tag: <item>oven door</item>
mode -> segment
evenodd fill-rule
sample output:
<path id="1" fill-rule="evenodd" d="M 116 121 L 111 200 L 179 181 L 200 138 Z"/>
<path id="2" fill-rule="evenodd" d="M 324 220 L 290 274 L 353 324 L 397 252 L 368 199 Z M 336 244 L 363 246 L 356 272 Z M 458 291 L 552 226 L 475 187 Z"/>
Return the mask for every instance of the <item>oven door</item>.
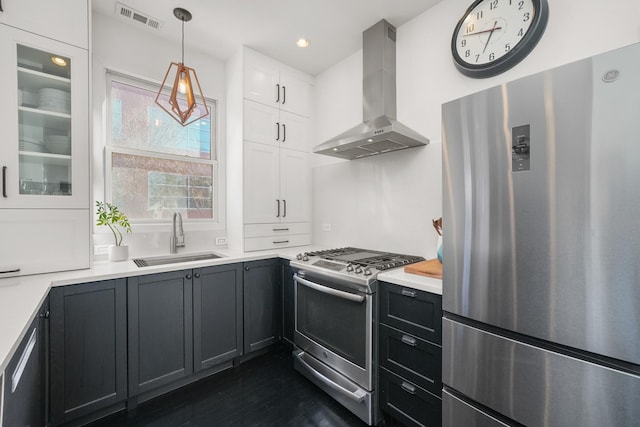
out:
<path id="1" fill-rule="evenodd" d="M 294 274 L 295 290 L 295 325 L 294 342 L 298 347 L 348 378 L 368 391 L 373 390 L 372 371 L 372 329 L 373 295 L 358 292 L 320 278 L 306 275 L 302 271 Z"/>

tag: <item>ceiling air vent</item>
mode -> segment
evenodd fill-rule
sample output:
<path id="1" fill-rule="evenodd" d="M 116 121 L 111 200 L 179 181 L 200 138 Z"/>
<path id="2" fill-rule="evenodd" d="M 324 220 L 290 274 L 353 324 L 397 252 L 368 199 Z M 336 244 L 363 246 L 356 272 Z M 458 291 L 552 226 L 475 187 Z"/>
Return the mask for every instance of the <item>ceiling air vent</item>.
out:
<path id="1" fill-rule="evenodd" d="M 134 21 L 142 24 L 149 28 L 154 29 L 159 29 L 161 26 L 161 22 L 157 19 L 152 17 L 147 14 L 143 13 L 121 3 L 116 2 L 115 14 L 120 18 L 127 21 Z"/>

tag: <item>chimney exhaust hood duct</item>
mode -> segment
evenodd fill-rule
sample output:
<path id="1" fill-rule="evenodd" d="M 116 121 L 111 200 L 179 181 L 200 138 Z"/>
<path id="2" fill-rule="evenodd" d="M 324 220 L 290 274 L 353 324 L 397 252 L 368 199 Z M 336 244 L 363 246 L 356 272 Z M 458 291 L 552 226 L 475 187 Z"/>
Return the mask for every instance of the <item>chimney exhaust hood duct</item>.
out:
<path id="1" fill-rule="evenodd" d="M 314 148 L 314 153 L 332 156 L 351 160 L 408 148 L 427 145 L 429 140 L 396 120 L 396 29 L 387 20 L 381 20 L 363 33 L 363 123 Z"/>

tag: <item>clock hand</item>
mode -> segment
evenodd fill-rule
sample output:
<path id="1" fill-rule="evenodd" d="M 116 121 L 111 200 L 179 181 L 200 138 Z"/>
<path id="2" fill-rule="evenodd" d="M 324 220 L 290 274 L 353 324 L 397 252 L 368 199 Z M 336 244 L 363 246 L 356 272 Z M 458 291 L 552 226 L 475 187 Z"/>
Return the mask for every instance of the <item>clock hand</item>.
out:
<path id="1" fill-rule="evenodd" d="M 488 32 L 491 32 L 502 29 L 502 27 L 495 27 L 490 29 L 476 32 L 472 33 L 464 34 L 463 37 L 480 34 Z"/>
<path id="2" fill-rule="evenodd" d="M 484 48 L 483 51 L 484 54 L 485 52 L 487 47 L 493 34 L 496 29 L 497 24 L 497 20 L 496 22 L 495 20 L 493 28 L 490 31 L 490 33 Z"/>

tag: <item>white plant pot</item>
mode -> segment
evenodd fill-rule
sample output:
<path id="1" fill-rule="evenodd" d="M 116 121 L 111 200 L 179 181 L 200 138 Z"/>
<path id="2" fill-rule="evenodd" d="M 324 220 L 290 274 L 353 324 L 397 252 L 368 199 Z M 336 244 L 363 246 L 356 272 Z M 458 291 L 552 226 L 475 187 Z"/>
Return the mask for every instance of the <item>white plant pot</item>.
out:
<path id="1" fill-rule="evenodd" d="M 122 245 L 118 246 L 114 245 L 110 245 L 108 249 L 108 259 L 111 261 L 126 261 L 129 256 L 128 245 Z"/>

